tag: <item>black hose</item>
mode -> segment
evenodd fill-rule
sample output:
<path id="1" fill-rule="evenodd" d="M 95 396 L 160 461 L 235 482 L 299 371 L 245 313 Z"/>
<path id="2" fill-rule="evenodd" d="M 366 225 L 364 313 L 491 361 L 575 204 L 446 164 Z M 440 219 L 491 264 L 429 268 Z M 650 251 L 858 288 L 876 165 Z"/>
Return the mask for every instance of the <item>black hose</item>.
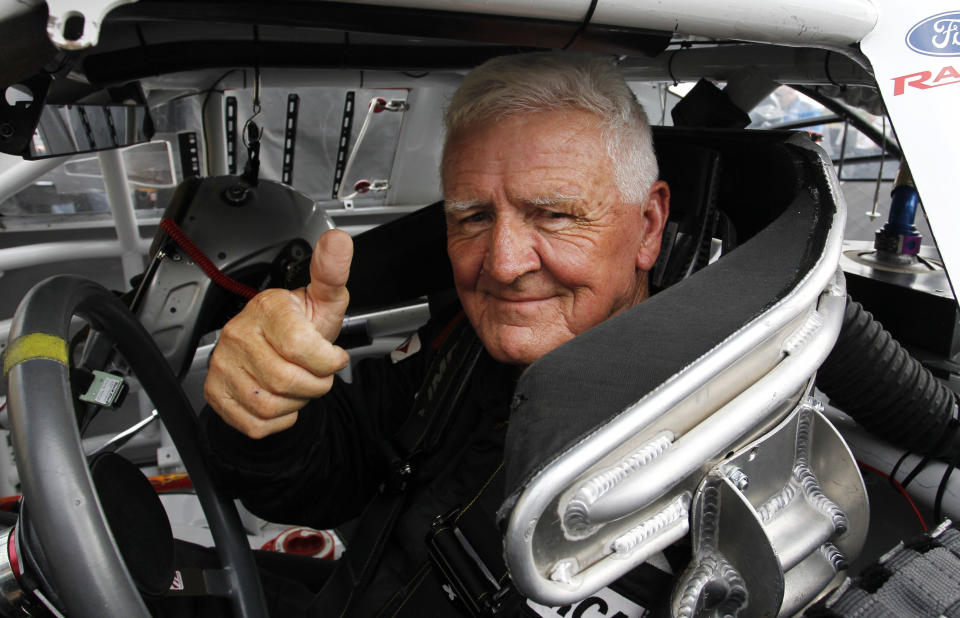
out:
<path id="1" fill-rule="evenodd" d="M 914 358 L 858 303 L 848 297 L 842 327 L 836 345 L 818 372 L 816 384 L 829 398 L 832 404 L 846 412 L 867 429 L 886 440 L 907 450 L 946 459 L 960 451 L 960 438 L 955 431 L 947 431 L 957 405 L 955 394 Z"/>

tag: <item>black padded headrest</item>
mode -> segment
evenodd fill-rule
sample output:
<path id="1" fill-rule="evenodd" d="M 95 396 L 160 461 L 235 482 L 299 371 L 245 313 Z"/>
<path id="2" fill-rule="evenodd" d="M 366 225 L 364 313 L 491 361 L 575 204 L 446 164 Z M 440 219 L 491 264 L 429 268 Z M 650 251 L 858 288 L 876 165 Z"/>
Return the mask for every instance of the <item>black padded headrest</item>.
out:
<path id="1" fill-rule="evenodd" d="M 727 256 L 676 285 L 584 333 L 538 360 L 524 372 L 517 387 L 506 444 L 506 488 L 509 502 L 541 468 L 692 363 L 785 296 L 813 266 L 821 255 L 835 208 L 812 151 L 784 143 L 784 133 L 775 141 L 765 134 L 746 132 L 699 132 L 697 143 L 720 151 L 725 173 L 744 174 L 748 167 L 757 166 L 759 176 L 739 186 L 721 183 L 720 207 L 733 207 L 749 229 L 765 227 Z M 778 177 L 764 176 L 776 171 Z M 754 218 L 747 222 L 751 210 Z"/>
<path id="2" fill-rule="evenodd" d="M 442 201 L 431 205 L 360 234 L 354 238 L 355 250 L 347 285 L 351 295 L 350 311 L 355 312 L 400 304 L 453 288 L 453 276 L 446 250 L 446 227 Z"/>
<path id="3" fill-rule="evenodd" d="M 662 178 L 671 185 L 671 220 L 686 222 L 690 228 L 713 207 L 727 214 L 733 222 L 740 240 L 748 238 L 776 217 L 793 198 L 799 188 L 797 161 L 786 153 L 781 144 L 790 132 L 711 131 L 653 127 L 654 141 Z M 356 312 L 400 304 L 453 288 L 452 273 L 446 251 L 446 232 L 442 201 L 357 235 L 348 288 L 351 293 L 351 311 Z M 722 162 L 716 159 L 722 152 Z"/>
<path id="4" fill-rule="evenodd" d="M 707 264 L 712 235 L 717 219 L 717 197 L 720 173 L 720 153 L 714 149 L 688 144 L 677 144 L 662 138 L 655 147 L 660 171 L 660 179 L 668 183 L 671 193 L 669 217 L 662 236 L 660 254 L 650 276 L 650 282 L 657 290 L 671 285 Z"/>
<path id="5" fill-rule="evenodd" d="M 770 223 L 792 202 L 807 178 L 805 158 L 797 156 L 795 150 L 784 143 L 799 133 L 784 131 L 764 131 L 681 129 L 670 127 L 653 127 L 654 142 L 661 168 L 661 177 L 669 183 L 672 191 L 671 208 L 675 205 L 684 213 L 694 207 L 685 204 L 707 199 L 703 189 L 693 192 L 685 186 L 692 183 L 700 187 L 705 181 L 704 174 L 709 172 L 702 161 L 707 151 L 720 153 L 718 182 L 714 190 L 717 209 L 731 218 L 741 241 L 747 240 Z M 683 215 L 671 213 L 671 220 Z"/>

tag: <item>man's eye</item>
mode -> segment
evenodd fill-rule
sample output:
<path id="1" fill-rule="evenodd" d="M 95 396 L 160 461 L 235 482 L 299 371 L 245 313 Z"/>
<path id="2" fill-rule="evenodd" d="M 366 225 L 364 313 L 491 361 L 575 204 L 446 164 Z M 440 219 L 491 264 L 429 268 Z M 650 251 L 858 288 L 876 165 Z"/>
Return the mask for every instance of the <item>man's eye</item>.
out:
<path id="1" fill-rule="evenodd" d="M 480 223 L 485 221 L 488 219 L 488 215 L 485 213 L 479 212 L 481 213 L 474 213 L 464 217 L 459 221 L 464 224 L 476 223 Z"/>
<path id="2" fill-rule="evenodd" d="M 562 211 L 546 210 L 541 210 L 540 216 L 545 219 L 553 221 L 560 220 L 572 219 L 573 215 L 567 212 Z"/>

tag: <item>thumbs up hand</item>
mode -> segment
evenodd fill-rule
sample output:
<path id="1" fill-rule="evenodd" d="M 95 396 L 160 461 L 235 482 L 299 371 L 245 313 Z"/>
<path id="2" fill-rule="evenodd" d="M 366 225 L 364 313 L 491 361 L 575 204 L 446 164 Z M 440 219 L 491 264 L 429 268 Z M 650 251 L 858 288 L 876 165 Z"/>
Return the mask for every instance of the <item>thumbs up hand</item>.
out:
<path id="1" fill-rule="evenodd" d="M 333 383 L 333 374 L 348 364 L 350 358 L 343 349 L 330 343 L 338 336 L 349 299 L 346 286 L 353 249 L 351 237 L 343 231 L 331 230 L 322 235 L 315 247 L 310 267 L 311 281 L 306 287 L 291 291 L 279 289 L 265 290 L 252 299 L 240 313 L 225 325 L 213 355 L 204 388 L 205 399 L 226 423 L 252 438 L 261 438 L 293 426 L 298 412 L 309 400 L 327 394 Z"/>

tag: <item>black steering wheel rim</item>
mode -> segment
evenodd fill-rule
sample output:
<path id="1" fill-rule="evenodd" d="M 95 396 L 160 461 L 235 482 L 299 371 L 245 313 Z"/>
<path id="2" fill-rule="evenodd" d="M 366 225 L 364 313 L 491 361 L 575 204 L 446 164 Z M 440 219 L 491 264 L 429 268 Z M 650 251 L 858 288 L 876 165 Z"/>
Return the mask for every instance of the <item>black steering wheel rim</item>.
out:
<path id="1" fill-rule="evenodd" d="M 45 574 L 72 616 L 150 616 L 123 561 L 106 523 L 86 463 L 73 410 L 67 353 L 68 328 L 73 315 L 79 315 L 115 343 L 155 405 L 190 475 L 211 529 L 223 569 L 220 581 L 236 615 L 245 618 L 267 616 L 266 604 L 255 564 L 233 502 L 222 497 L 216 490 L 203 461 L 197 436 L 195 414 L 175 377 L 153 340 L 121 300 L 97 283 L 75 276 L 61 275 L 40 282 L 22 299 L 12 323 L 9 342 L 3 365 L 13 445 L 25 500 L 29 502 L 31 523 L 44 552 L 51 557 L 69 550 L 70 559 L 50 560 L 50 572 Z"/>

